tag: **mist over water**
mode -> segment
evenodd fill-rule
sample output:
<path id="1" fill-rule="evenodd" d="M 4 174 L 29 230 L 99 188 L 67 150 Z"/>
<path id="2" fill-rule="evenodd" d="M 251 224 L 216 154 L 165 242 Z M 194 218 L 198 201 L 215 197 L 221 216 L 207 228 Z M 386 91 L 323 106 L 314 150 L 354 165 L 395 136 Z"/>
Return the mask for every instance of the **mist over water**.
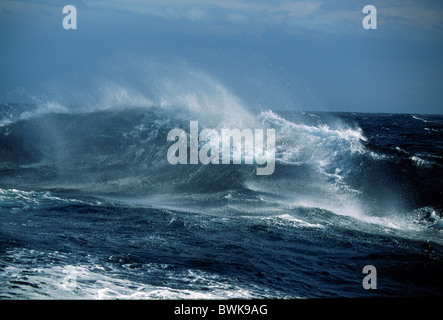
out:
<path id="1" fill-rule="evenodd" d="M 168 298 L 292 297 L 367 296 L 361 287 L 361 268 L 372 263 L 385 269 L 384 288 L 375 295 L 441 294 L 443 286 L 428 279 L 427 274 L 441 269 L 442 250 L 441 189 L 442 156 L 441 135 L 443 124 L 441 116 L 386 114 L 358 114 L 291 111 L 278 111 L 279 101 L 269 110 L 255 110 L 210 74 L 177 59 L 165 61 L 128 55 L 104 61 L 80 86 L 70 86 L 68 81 L 53 87 L 53 92 L 34 95 L 32 104 L 2 103 L 0 117 L 0 157 L 1 269 L 4 273 L 1 295 L 5 297 Z M 255 165 L 170 165 L 166 156 L 170 143 L 166 138 L 170 129 L 179 128 L 189 133 L 189 121 L 198 121 L 201 128 L 268 128 L 276 131 L 276 171 L 268 176 L 256 176 Z M 78 276 L 77 285 L 71 288 L 60 276 L 61 272 Z M 410 258 L 412 273 L 402 282 L 399 275 Z M 407 138 L 412 135 L 417 138 L 412 142 Z"/>
<path id="2" fill-rule="evenodd" d="M 16 135 L 24 143 L 18 147 L 24 149 L 8 154 L 17 161 L 3 161 L 4 167 L 21 165 L 21 172 L 40 167 L 48 171 L 42 176 L 22 178 L 25 186 L 33 179 L 35 184 L 53 188 L 74 188 L 88 192 L 126 194 L 143 197 L 158 189 L 162 193 L 175 193 L 179 188 L 190 190 L 237 190 L 242 189 L 286 198 L 293 205 L 319 207 L 336 213 L 361 218 L 368 216 L 385 216 L 408 209 L 407 199 L 394 181 L 383 187 L 383 195 L 370 195 L 371 190 L 360 186 L 376 184 L 380 177 L 388 174 L 383 166 L 377 176 L 363 175 L 362 161 L 382 162 L 385 156 L 367 148 L 367 137 L 356 122 L 347 123 L 335 115 L 292 113 L 288 119 L 272 110 L 254 111 L 222 84 L 208 74 L 177 58 L 156 59 L 130 54 L 122 54 L 103 61 L 81 89 L 69 85 L 69 81 L 59 84 L 59 92 L 46 100 L 48 93 L 41 93 L 39 97 L 33 96 L 34 104 L 19 107 L 5 105 L 1 119 L 4 136 L 10 135 L 10 127 L 29 127 Z M 167 163 L 164 154 L 168 146 L 165 133 L 176 127 L 190 130 L 187 126 L 191 120 L 198 120 L 203 128 L 271 128 L 277 131 L 276 161 L 279 167 L 270 178 L 253 177 L 251 166 L 216 167 L 206 166 L 173 167 Z"/>

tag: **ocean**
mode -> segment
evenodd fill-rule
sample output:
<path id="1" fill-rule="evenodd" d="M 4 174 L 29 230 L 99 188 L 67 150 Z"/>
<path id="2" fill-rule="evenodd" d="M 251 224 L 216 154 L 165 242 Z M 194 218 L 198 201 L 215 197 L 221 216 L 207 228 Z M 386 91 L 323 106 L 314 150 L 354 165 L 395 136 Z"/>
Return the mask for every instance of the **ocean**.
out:
<path id="1" fill-rule="evenodd" d="M 36 106 L 32 104 L 2 103 L 0 109 L 0 299 L 262 299 L 404 297 L 443 296 L 443 174 L 443 115 L 280 111 L 276 110 L 250 111 L 240 108 L 195 110 L 169 106 L 98 108 Z M 256 164 L 203 164 L 173 165 L 167 161 L 167 152 L 172 143 L 166 139 L 170 129 L 181 128 L 188 133 L 190 121 L 199 121 L 200 128 L 269 128 L 275 130 L 275 171 L 269 175 L 255 175 Z M 365 288 L 365 266 L 374 266 L 370 288 Z"/>

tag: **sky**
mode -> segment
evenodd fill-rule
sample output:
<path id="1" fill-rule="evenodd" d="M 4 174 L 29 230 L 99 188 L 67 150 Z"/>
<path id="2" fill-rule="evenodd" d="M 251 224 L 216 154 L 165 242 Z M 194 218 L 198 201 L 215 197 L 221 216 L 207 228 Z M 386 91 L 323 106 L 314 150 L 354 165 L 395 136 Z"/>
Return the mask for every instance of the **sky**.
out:
<path id="1" fill-rule="evenodd" d="M 110 103 L 108 102 L 163 104 L 168 93 L 170 97 L 186 91 L 198 93 L 209 89 L 205 82 L 215 83 L 250 109 L 416 113 L 443 114 L 443 2 L 427 0 L 327 0 L 312 1 L 268 0 L 155 0 L 151 1 L 81 0 L 62 1 L 48 0 L 26 0 L 20 1 L 0 0 L 0 102 L 52 102 L 65 105 Z M 62 22 L 66 15 L 61 11 L 65 5 L 75 5 L 77 12 L 77 29 L 64 30 Z M 364 29 L 362 23 L 366 15 L 361 11 L 368 4 L 377 8 L 377 29 Z"/>

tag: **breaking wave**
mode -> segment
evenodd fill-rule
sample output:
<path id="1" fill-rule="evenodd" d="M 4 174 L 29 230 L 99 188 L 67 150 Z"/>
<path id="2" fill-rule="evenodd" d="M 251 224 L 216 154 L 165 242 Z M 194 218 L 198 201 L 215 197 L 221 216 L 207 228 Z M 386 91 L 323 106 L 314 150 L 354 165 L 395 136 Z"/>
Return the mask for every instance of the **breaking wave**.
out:
<path id="1" fill-rule="evenodd" d="M 68 105 L 58 101 L 38 101 L 31 105 L 3 104 L 0 116 L 0 181 L 4 187 L 38 190 L 72 190 L 90 195 L 129 197 L 136 199 L 155 199 L 156 203 L 167 202 L 194 207 L 235 205 L 236 210 L 266 210 L 283 205 L 319 208 L 368 221 L 379 221 L 384 217 L 396 216 L 423 207 L 434 207 L 439 213 L 436 181 L 427 182 L 419 181 L 420 174 L 403 175 L 404 170 L 423 170 L 423 175 L 441 170 L 441 159 L 438 153 L 427 157 L 418 152 L 406 151 L 393 141 L 391 145 L 383 145 L 386 141 L 375 141 L 369 126 L 365 133 L 359 121 L 340 114 L 266 111 L 258 112 L 249 110 L 242 101 L 209 75 L 185 65 L 173 67 L 146 63 L 141 66 L 143 75 L 156 75 L 143 81 L 134 61 L 131 66 L 137 85 L 123 85 L 108 81 L 100 81 L 92 94 L 80 94 L 84 98 L 81 105 Z M 180 128 L 189 133 L 189 121 L 198 120 L 201 128 L 268 128 L 276 131 L 275 171 L 271 176 L 255 176 L 255 165 L 170 165 L 165 154 L 171 144 L 166 138 L 171 129 Z M 433 122 L 414 115 L 408 120 L 421 123 L 429 129 Z M 97 96 L 93 104 L 90 96 Z"/>

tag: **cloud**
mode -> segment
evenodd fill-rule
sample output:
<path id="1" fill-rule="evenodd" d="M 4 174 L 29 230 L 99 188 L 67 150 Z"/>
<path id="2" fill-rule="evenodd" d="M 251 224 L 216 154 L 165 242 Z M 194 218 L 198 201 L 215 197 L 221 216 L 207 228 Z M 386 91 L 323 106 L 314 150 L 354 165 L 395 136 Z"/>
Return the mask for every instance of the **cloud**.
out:
<path id="1" fill-rule="evenodd" d="M 85 14 L 106 16 L 106 14 L 127 13 L 138 15 L 153 16 L 168 21 L 182 21 L 196 24 L 192 30 L 209 33 L 222 28 L 239 33 L 246 32 L 261 33 L 270 28 L 278 28 L 286 33 L 299 32 L 305 30 L 340 33 L 354 33 L 361 28 L 363 1 L 338 0 L 333 3 L 322 0 L 309 1 L 279 0 L 270 1 L 256 0 L 154 0 L 147 1 L 135 0 L 120 1 L 113 0 L 73 0 L 69 3 L 78 6 Z M 379 25 L 398 28 L 411 28 L 424 31 L 430 30 L 439 32 L 443 32 L 443 5 L 436 1 L 424 0 L 405 0 L 401 1 L 387 0 L 373 0 L 371 4 L 376 6 L 379 19 Z M 58 0 L 25 0 L 19 1 L 3 0 L 0 4 L 0 12 L 7 13 L 26 13 L 39 12 L 59 14 L 62 6 Z M 198 23 L 206 25 L 212 24 L 212 28 L 199 28 Z"/>
<path id="2" fill-rule="evenodd" d="M 141 14 L 155 15 L 164 19 L 181 19 L 199 22 L 218 22 L 243 23 L 247 21 L 252 24 L 265 27 L 282 26 L 286 27 L 296 25 L 298 29 L 304 25 L 309 29 L 313 26 L 342 26 L 351 23 L 361 25 L 362 14 L 361 10 L 366 3 L 356 4 L 355 1 L 342 0 L 332 3 L 321 1 L 294 1 L 286 0 L 264 1 L 238 0 L 155 0 L 147 1 L 131 0 L 125 1 L 83 0 L 84 4 L 92 8 L 108 9 Z M 432 30 L 441 30 L 443 25 L 443 6 L 435 2 L 418 0 L 402 1 L 379 1 L 375 0 L 371 3 L 377 7 L 380 20 L 385 24 L 405 26 L 419 29 Z"/>
<path id="3" fill-rule="evenodd" d="M 426 30 L 442 31 L 443 23 L 443 9 L 438 7 L 415 3 L 406 3 L 408 4 L 385 6 L 387 7 L 380 7 L 378 11 L 380 18 L 385 24 L 392 24 Z"/>
<path id="4" fill-rule="evenodd" d="M 246 19 L 254 18 L 272 23 L 278 21 L 282 22 L 282 18 L 290 19 L 297 18 L 307 18 L 319 8 L 322 2 L 317 1 L 290 1 L 286 0 L 270 1 L 241 1 L 226 0 L 222 1 L 216 0 L 188 0 L 184 1 L 174 0 L 168 0 L 160 1 L 156 0 L 148 1 L 139 1 L 135 0 L 121 1 L 86 0 L 82 3 L 92 8 L 96 8 L 141 14 L 155 15 L 165 19 L 174 19 L 181 18 L 196 21 L 243 21 Z"/>

